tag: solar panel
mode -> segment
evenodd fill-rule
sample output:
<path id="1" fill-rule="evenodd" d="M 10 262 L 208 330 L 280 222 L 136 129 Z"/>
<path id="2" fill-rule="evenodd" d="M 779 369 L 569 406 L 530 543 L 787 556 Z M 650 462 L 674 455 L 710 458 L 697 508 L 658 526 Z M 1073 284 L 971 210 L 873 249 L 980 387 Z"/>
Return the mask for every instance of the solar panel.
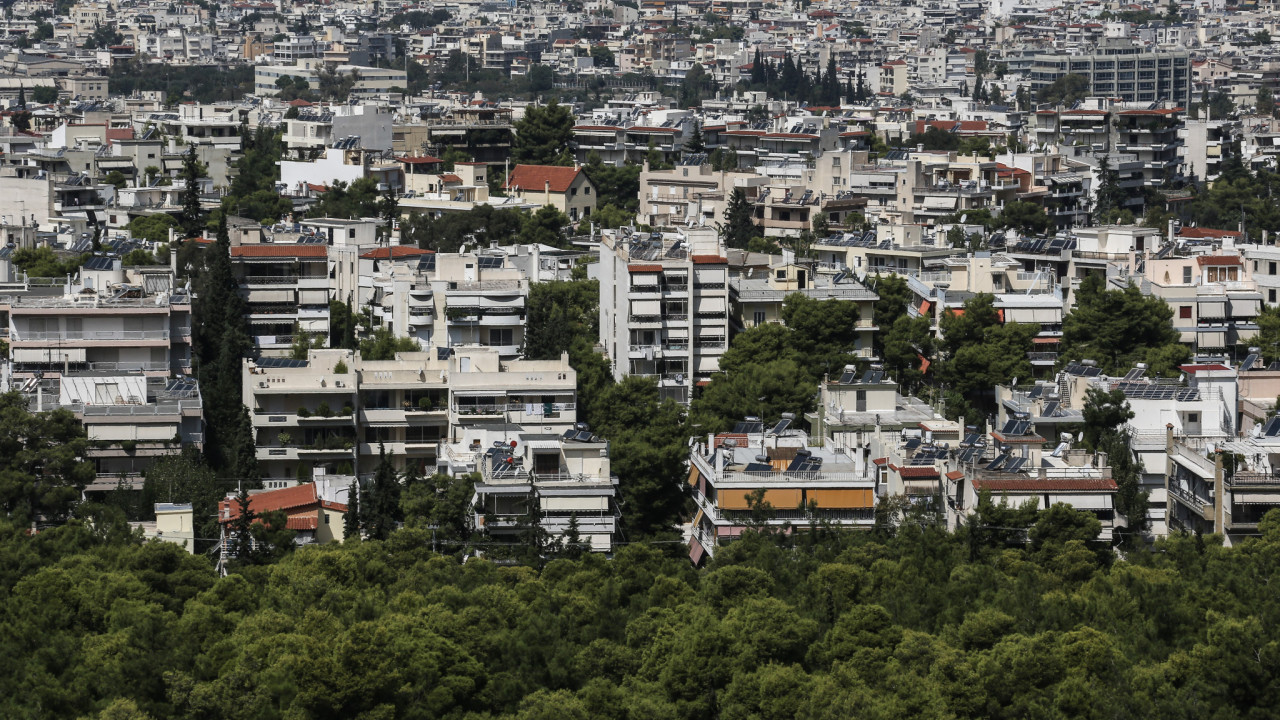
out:
<path id="1" fill-rule="evenodd" d="M 1019 436 L 1028 434 L 1031 424 L 1029 421 L 1019 421 L 1014 428 L 1013 434 Z"/>
<path id="2" fill-rule="evenodd" d="M 971 447 L 965 449 L 959 454 L 958 459 L 959 462 L 964 463 L 970 462 L 974 457 L 974 456 L 980 452 L 980 448 Z"/>
<path id="3" fill-rule="evenodd" d="M 1029 393 L 1029 398 L 1038 398 L 1042 395 L 1044 390 L 1044 386 L 1036 385 Z"/>
<path id="4" fill-rule="evenodd" d="M 773 469 L 771 465 L 763 463 L 753 462 L 748 464 L 744 467 L 744 471 L 749 472 L 771 472 Z"/>
<path id="5" fill-rule="evenodd" d="M 988 465 L 985 469 L 989 471 L 996 471 L 1004 464 L 1009 457 L 1006 453 L 997 457 L 993 462 Z"/>
<path id="6" fill-rule="evenodd" d="M 484 269 L 501 268 L 503 265 L 504 258 L 495 256 L 481 256 L 477 258 L 479 268 Z"/>
<path id="7" fill-rule="evenodd" d="M 974 445 L 978 442 L 979 435 L 975 433 L 971 434 L 967 434 L 961 444 L 963 446 L 970 447 Z"/>
<path id="8" fill-rule="evenodd" d="M 1273 437 L 1280 436 L 1280 416 L 1274 416 L 1265 424 L 1263 431 L 1263 436 L 1268 437 Z"/>
<path id="9" fill-rule="evenodd" d="M 776 435 L 780 434 L 788 428 L 791 422 L 791 418 L 782 418 L 767 434 Z"/>
<path id="10" fill-rule="evenodd" d="M 1013 435 L 1018 421 L 1015 419 L 1009 419 L 1001 431 L 1001 434 L 1006 435 Z"/>
<path id="11" fill-rule="evenodd" d="M 1004 469 L 1005 472 L 1014 473 L 1018 472 L 1026 464 L 1028 459 L 1024 457 L 1017 458 Z"/>
<path id="12" fill-rule="evenodd" d="M 1058 410 L 1061 402 L 1055 401 L 1051 401 L 1044 406 L 1041 413 L 1042 417 L 1053 417 Z"/>
<path id="13" fill-rule="evenodd" d="M 290 358 L 268 357 L 264 357 L 257 360 L 258 367 L 263 368 L 296 368 L 308 366 L 308 360 L 298 360 Z"/>
<path id="14" fill-rule="evenodd" d="M 1129 371 L 1123 378 L 1124 381 L 1136 381 L 1142 378 L 1145 374 L 1145 369 L 1140 368 L 1136 368 Z"/>
<path id="15" fill-rule="evenodd" d="M 929 454 L 918 455 L 911 458 L 909 464 L 915 466 L 931 465 L 934 460 L 933 453 L 927 453 Z"/>
<path id="16" fill-rule="evenodd" d="M 575 439 L 576 435 L 576 430 L 570 429 L 565 431 L 562 435 L 562 441 L 571 441 Z"/>
<path id="17" fill-rule="evenodd" d="M 580 442 L 591 442 L 594 437 L 590 431 L 578 431 L 575 436 L 575 441 Z"/>
<path id="18" fill-rule="evenodd" d="M 920 438 L 911 438 L 906 441 L 905 445 L 905 449 L 909 450 L 913 450 L 919 447 L 921 443 Z"/>
<path id="19" fill-rule="evenodd" d="M 839 382 L 841 384 L 852 384 L 856 382 L 856 375 L 851 372 L 846 372 L 841 375 Z"/>
<path id="20" fill-rule="evenodd" d="M 1252 354 L 1247 356 L 1242 365 L 1241 370 L 1251 370 L 1254 366 L 1259 358 L 1258 354 Z"/>
<path id="21" fill-rule="evenodd" d="M 743 421 L 735 424 L 733 434 L 758 434 L 763 433 L 763 423 L 758 421 Z"/>

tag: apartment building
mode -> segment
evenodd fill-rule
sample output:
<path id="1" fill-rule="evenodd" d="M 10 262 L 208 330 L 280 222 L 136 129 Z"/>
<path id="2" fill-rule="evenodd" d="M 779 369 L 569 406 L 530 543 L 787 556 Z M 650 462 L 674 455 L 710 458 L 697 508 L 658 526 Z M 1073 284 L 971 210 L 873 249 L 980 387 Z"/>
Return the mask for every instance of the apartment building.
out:
<path id="1" fill-rule="evenodd" d="M 1151 293 L 1165 300 L 1174 310 L 1173 326 L 1180 332 L 1182 342 L 1190 345 L 1197 354 L 1225 354 L 1231 347 L 1251 341 L 1258 329 L 1256 318 L 1260 314 L 1263 297 L 1252 277 L 1252 265 L 1234 250 L 1181 256 L 1173 245 L 1145 262 L 1145 277 Z"/>
<path id="2" fill-rule="evenodd" d="M 816 300 L 838 300 L 855 303 L 859 309 L 855 327 L 859 337 L 854 353 L 860 357 L 869 358 L 873 356 L 872 339 L 877 327 L 874 320 L 874 309 L 878 295 L 852 276 L 832 268 L 820 268 L 813 264 L 798 264 L 793 262 L 771 266 L 758 273 L 751 269 L 730 278 L 731 320 L 735 330 L 739 331 L 768 323 L 783 323 L 782 310 L 787 298 L 795 293 Z"/>
<path id="3" fill-rule="evenodd" d="M 156 459 L 179 452 L 184 445 L 203 446 L 202 399 L 197 381 L 187 377 L 167 377 L 162 373 L 147 373 L 141 370 L 117 369 L 116 370 L 55 372 L 42 377 L 14 378 L 9 388 L 22 392 L 32 413 L 62 409 L 70 411 L 84 425 L 88 439 L 94 443 L 87 452 L 87 460 L 94 464 L 97 478 L 85 488 L 85 493 L 106 493 L 122 485 L 140 490 L 144 472 Z"/>
<path id="4" fill-rule="evenodd" d="M 576 375 L 565 358 L 552 361 L 504 361 L 495 350 L 478 348 L 455 351 L 444 348 L 422 353 L 400 353 L 390 361 L 363 360 L 357 352 L 341 350 L 312 350 L 305 361 L 270 357 L 244 361 L 243 393 L 251 414 L 259 463 L 264 476 L 273 479 L 309 478 L 315 475 L 365 475 L 373 472 L 383 448 L 399 470 L 411 467 L 424 476 L 439 469 L 465 472 L 470 453 L 460 459 L 447 448 L 470 443 L 490 432 L 526 432 L 555 435 L 576 424 Z"/>
<path id="5" fill-rule="evenodd" d="M 288 244 L 249 244 L 233 246 L 230 251 L 233 268 L 248 303 L 248 321 L 255 348 L 265 355 L 287 355 L 297 334 L 302 333 L 321 337 L 327 345 L 329 330 L 329 294 L 328 247 L 318 236 L 311 236 L 303 242 Z"/>
<path id="6" fill-rule="evenodd" d="M 1125 102 L 1148 103 L 1166 101 L 1183 108 L 1193 101 L 1191 90 L 1190 56 L 1186 50 L 1165 50 L 1149 51 L 1128 39 L 1110 38 L 1099 43 L 1094 52 L 1069 56 L 1061 54 L 1038 54 L 1033 57 L 1030 71 L 1031 93 L 1035 95 L 1058 79 L 1068 74 L 1082 75 L 1089 78 L 1089 94 L 1118 98 Z"/>
<path id="7" fill-rule="evenodd" d="M 791 427 L 791 419 L 785 417 L 776 423 L 765 424 L 756 417 L 737 424 L 733 432 L 709 435 L 693 444 L 690 451 L 690 472 L 687 482 L 697 508 L 690 543 L 690 558 L 696 565 L 706 557 L 713 557 L 718 548 L 740 536 L 748 527 L 801 527 L 812 520 L 848 528 L 869 528 L 874 522 L 876 497 L 875 478 L 860 471 L 855 459 L 838 450 L 814 445 L 805 431 Z"/>
<path id="8" fill-rule="evenodd" d="M 694 385 L 706 382 L 719 367 L 719 359 L 727 347 L 729 323 L 727 256 L 714 229 L 692 228 L 677 235 L 629 235 L 621 232 L 605 234 L 601 241 L 600 282 L 600 337 L 618 380 L 630 374 L 656 378 L 663 397 L 689 403 Z"/>
<path id="9" fill-rule="evenodd" d="M 122 267 L 120 259 L 96 256 L 86 261 L 77 279 L 47 295 L 30 292 L 0 297 L 0 311 L 6 314 L 11 371 L 15 379 L 83 372 L 127 372 L 159 377 L 189 373 L 191 365 L 191 299 L 184 289 L 173 287 L 173 271 L 167 267 Z"/>
<path id="10" fill-rule="evenodd" d="M 581 425 L 559 433 L 519 432 L 491 430 L 482 435 L 472 434 L 472 441 L 452 444 L 450 454 L 460 458 L 471 457 L 464 469 L 481 474 L 472 499 L 472 525 L 493 538 L 514 540 L 536 526 L 553 542 L 570 542 L 570 533 L 575 531 L 585 550 L 611 553 L 615 540 L 620 538 L 618 478 L 611 473 L 608 442 L 593 435 Z"/>

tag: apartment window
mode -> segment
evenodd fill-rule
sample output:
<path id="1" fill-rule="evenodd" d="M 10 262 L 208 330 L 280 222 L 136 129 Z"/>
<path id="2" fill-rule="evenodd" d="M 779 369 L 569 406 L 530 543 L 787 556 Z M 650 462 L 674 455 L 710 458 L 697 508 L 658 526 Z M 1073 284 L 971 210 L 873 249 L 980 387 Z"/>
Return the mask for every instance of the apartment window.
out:
<path id="1" fill-rule="evenodd" d="M 1199 423 L 1199 413 L 1188 413 L 1187 418 L 1187 422 L 1190 424 L 1195 424 Z"/>
<path id="2" fill-rule="evenodd" d="M 786 280 L 786 273 L 785 269 L 781 269 L 776 271 L 776 279 L 780 281 Z"/>
<path id="3" fill-rule="evenodd" d="M 1268 263 L 1268 275 L 1277 275 L 1277 263 L 1273 261 Z"/>
<path id="4" fill-rule="evenodd" d="M 513 329 L 489 329 L 489 345 L 494 346 L 509 346 L 514 344 L 513 337 Z"/>
<path id="5" fill-rule="evenodd" d="M 855 394 L 855 412 L 866 412 L 866 390 L 857 390 Z"/>
<path id="6" fill-rule="evenodd" d="M 1193 269 L 1189 266 L 1185 266 L 1183 269 L 1183 284 L 1192 284 L 1192 275 Z"/>
<path id="7" fill-rule="evenodd" d="M 583 192 L 586 196 L 591 194 L 591 190 L 590 186 L 587 186 L 583 188 Z"/>
<path id="8" fill-rule="evenodd" d="M 1277 292 L 1274 288 L 1268 291 L 1269 294 L 1268 301 L 1271 304 L 1275 304 L 1277 301 Z"/>
<path id="9" fill-rule="evenodd" d="M 766 321 L 766 313 L 763 311 L 753 311 L 753 325 L 758 326 L 763 325 Z M 1272 293 L 1273 297 L 1275 292 L 1273 289 Z"/>
<path id="10" fill-rule="evenodd" d="M 1179 314 L 1180 319 L 1192 319 L 1192 307 L 1184 305 L 1180 307 Z"/>

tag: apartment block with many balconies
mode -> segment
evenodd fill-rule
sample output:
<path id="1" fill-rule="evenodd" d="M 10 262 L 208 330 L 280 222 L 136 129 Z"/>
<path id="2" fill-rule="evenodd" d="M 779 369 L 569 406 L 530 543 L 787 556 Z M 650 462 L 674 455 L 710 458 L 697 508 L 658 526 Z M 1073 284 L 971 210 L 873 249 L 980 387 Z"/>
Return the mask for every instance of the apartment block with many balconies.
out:
<path id="1" fill-rule="evenodd" d="M 459 456 L 444 449 L 469 446 L 491 432 L 524 432 L 555 435 L 576 423 L 576 375 L 564 357 L 551 361 L 506 361 L 492 348 L 453 349 L 440 347 L 429 352 L 398 353 L 394 359 L 381 361 L 363 360 L 358 352 L 342 350 L 312 350 L 306 360 L 267 358 L 245 361 L 243 390 L 255 433 L 258 458 L 264 477 L 276 479 L 309 478 L 315 475 L 365 475 L 373 472 L 383 448 L 400 471 L 411 467 L 424 476 L 438 469 L 462 472 L 473 459 L 469 451 Z"/>
<path id="2" fill-rule="evenodd" d="M 719 368 L 719 359 L 727 348 L 729 328 L 728 266 L 724 246 L 712 228 L 694 228 L 675 235 L 607 233 L 601 241 L 600 284 L 600 337 L 618 380 L 631 374 L 652 377 L 658 382 L 662 397 L 688 403 L 695 385 L 707 382 Z"/>

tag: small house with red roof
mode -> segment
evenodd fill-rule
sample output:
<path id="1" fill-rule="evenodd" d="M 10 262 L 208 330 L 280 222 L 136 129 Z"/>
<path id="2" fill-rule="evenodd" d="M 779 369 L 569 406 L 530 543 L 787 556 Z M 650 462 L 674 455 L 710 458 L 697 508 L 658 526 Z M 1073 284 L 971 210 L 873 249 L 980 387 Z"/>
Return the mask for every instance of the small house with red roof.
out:
<path id="1" fill-rule="evenodd" d="M 511 169 L 503 186 L 509 194 L 527 202 L 553 206 L 575 222 L 591 214 L 596 208 L 596 188 L 580 166 L 570 167 L 520 164 Z"/>
<path id="2" fill-rule="evenodd" d="M 348 505 L 324 499 L 315 483 L 309 482 L 294 486 L 249 494 L 249 510 L 255 517 L 254 522 L 260 522 L 265 514 L 275 512 L 283 513 L 287 528 L 296 532 L 295 543 L 299 545 L 340 541 L 344 539 L 343 522 Z M 241 514 L 240 502 L 234 497 L 230 496 L 219 503 L 218 518 L 224 543 L 228 541 L 233 523 Z"/>

